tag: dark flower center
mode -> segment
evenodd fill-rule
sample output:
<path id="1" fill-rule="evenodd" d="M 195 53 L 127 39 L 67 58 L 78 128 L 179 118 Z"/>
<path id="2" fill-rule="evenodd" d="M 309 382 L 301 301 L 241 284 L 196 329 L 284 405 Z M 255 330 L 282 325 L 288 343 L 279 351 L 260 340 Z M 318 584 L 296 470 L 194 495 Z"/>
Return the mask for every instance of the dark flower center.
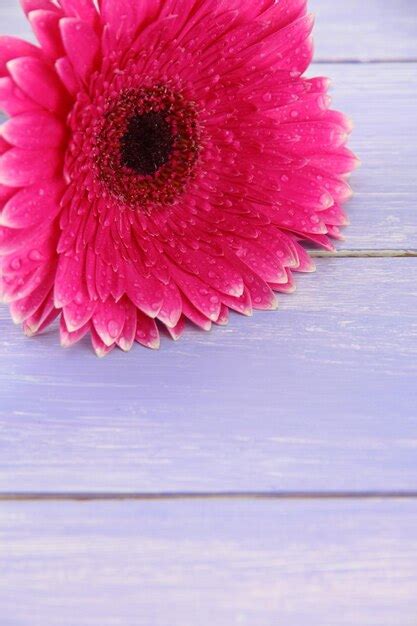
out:
<path id="1" fill-rule="evenodd" d="M 132 88 L 120 91 L 117 97 L 107 101 L 104 114 L 99 116 L 95 134 L 94 157 L 98 179 L 108 193 L 117 200 L 121 208 L 127 207 L 149 213 L 156 207 L 165 207 L 174 203 L 194 175 L 200 151 L 201 135 L 195 103 L 186 100 L 180 92 L 174 91 L 163 84 L 137 89 Z"/>
<path id="2" fill-rule="evenodd" d="M 162 111 L 150 111 L 140 114 L 136 114 L 129 120 L 126 132 L 122 137 L 120 142 L 121 158 L 122 164 L 142 175 L 151 175 L 158 171 L 160 167 L 168 162 L 174 145 L 174 138 L 172 132 L 171 127 L 166 118 L 168 112 Z"/>

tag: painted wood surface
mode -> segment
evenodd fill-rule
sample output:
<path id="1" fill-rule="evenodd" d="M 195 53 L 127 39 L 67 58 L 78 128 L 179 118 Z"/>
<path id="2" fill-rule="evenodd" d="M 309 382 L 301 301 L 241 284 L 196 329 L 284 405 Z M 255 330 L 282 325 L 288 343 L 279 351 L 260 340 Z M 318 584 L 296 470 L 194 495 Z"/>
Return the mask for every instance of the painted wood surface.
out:
<path id="1" fill-rule="evenodd" d="M 367 62 L 393 61 L 417 59 L 417 14 L 415 0 L 309 0 L 310 9 L 316 15 L 315 46 L 317 60 L 329 60 L 337 62 L 344 60 Z"/>
<path id="2" fill-rule="evenodd" d="M 351 183 L 356 195 L 346 207 L 352 224 L 344 231 L 346 241 L 338 245 L 339 250 L 358 249 L 417 249 L 417 178 L 414 174 L 417 170 L 417 117 L 416 112 L 417 90 L 417 63 L 338 65 L 332 64 L 312 66 L 310 74 L 330 76 L 334 85 L 331 93 L 335 107 L 343 111 L 351 117 L 355 125 L 350 144 L 362 161 L 362 165 L 352 176 Z"/>
<path id="3" fill-rule="evenodd" d="M 339 61 L 343 60 L 366 61 L 417 59 L 417 15 L 414 0 L 309 0 L 310 9 L 316 15 L 315 48 L 317 61 Z M 0 23 L 3 31 L 6 26 L 8 33 L 28 37 L 29 30 L 21 15 L 19 0 L 0 0 Z"/>
<path id="4" fill-rule="evenodd" d="M 2 557 L 0 584 L 1 626 L 95 626 L 276 626 L 415 626 L 417 611 L 416 579 L 417 575 L 417 504 L 416 500 L 359 502 L 353 501 L 201 501 L 188 502 L 57 503 L 6 503 L 0 508 L 0 546 Z"/>
<path id="5" fill-rule="evenodd" d="M 13 328 L 1 342 L 0 383 L 4 393 L 0 411 L 0 491 L 172 491 L 400 489 L 417 489 L 417 386 L 417 258 L 349 259 L 318 259 L 318 273 L 300 277 L 298 292 L 280 298 L 281 310 L 257 314 L 250 320 L 234 315 L 229 326 L 207 333 L 190 329 L 178 344 L 166 338 L 158 354 L 138 347 L 129 354 L 117 353 L 98 361 L 87 343 L 68 351 L 60 349 L 55 331 L 32 340 L 22 337 L 18 328 Z M 2 310 L 2 328 L 6 323 L 6 311 Z"/>
<path id="6" fill-rule="evenodd" d="M 165 340 L 159 354 L 137 348 L 129 356 L 114 352 L 108 360 L 98 361 L 84 344 L 69 352 L 60 350 L 55 333 L 29 341 L 10 323 L 6 309 L 0 309 L 0 493 L 0 626 L 233 626 L 417 626 L 417 499 L 391 498 L 389 492 L 417 492 L 417 345 L 416 168 L 417 14 L 414 0 L 309 0 L 316 17 L 316 62 L 310 73 L 328 75 L 334 80 L 334 104 L 348 113 L 357 123 L 351 142 L 364 164 L 351 180 L 357 194 L 348 208 L 352 223 L 337 256 L 350 258 L 318 259 L 318 274 L 299 278 L 299 292 L 280 299 L 281 311 L 257 315 L 250 321 L 234 315 L 230 325 L 207 335 L 191 328 L 179 344 Z M 0 32 L 27 35 L 27 29 L 17 10 L 18 0 L 0 0 Z M 208 498 L 187 500 L 177 495 L 207 492 Z M 303 491 L 309 498 L 293 499 L 284 494 Z M 57 492 L 60 501 L 38 500 L 48 494 Z M 367 499 L 368 491 L 380 492 L 384 499 Z M 264 492 L 264 497 L 238 497 L 248 492 Z M 7 494 L 22 494 L 22 502 L 7 498 Z M 339 494 L 334 500 L 323 498 L 325 492 Z M 236 497 L 213 495 L 233 491 Z M 100 493 L 111 501 L 99 502 Z"/>

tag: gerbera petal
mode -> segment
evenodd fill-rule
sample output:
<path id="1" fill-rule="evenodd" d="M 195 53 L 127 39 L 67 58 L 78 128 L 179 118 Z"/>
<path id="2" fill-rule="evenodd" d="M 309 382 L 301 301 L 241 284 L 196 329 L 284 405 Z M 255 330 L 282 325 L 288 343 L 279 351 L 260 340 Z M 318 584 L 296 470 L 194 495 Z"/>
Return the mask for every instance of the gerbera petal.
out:
<path id="1" fill-rule="evenodd" d="M 69 255 L 67 256 L 61 255 L 59 259 L 54 288 L 54 299 L 56 308 L 62 308 L 72 302 L 83 289 L 83 259 L 77 256 Z"/>
<path id="2" fill-rule="evenodd" d="M 155 318 L 161 309 L 164 299 L 164 292 L 163 287 L 160 282 L 151 276 L 145 277 L 141 275 L 140 271 L 136 271 L 132 266 L 127 266 L 127 279 L 126 292 L 132 302 L 144 313 L 151 318 Z"/>
<path id="3" fill-rule="evenodd" d="M 55 218 L 60 209 L 60 200 L 63 189 L 62 180 L 52 181 L 46 185 L 42 183 L 38 183 L 17 192 L 5 205 L 2 214 L 2 223 L 13 228 L 27 228 L 43 222 L 46 223 Z"/>
<path id="4" fill-rule="evenodd" d="M 58 170 L 61 163 L 61 155 L 57 150 L 51 149 L 44 150 L 41 154 L 37 151 L 18 148 L 13 148 L 0 157 L 0 183 L 12 187 L 20 187 L 33 185 L 40 179 L 45 181 L 54 177 Z"/>
<path id="5" fill-rule="evenodd" d="M 47 240 L 56 242 L 57 230 L 57 224 L 54 222 L 46 222 L 32 228 L 18 229 L 10 228 L 6 226 L 0 226 L 0 254 L 10 254 L 17 251 L 36 251 L 42 248 Z"/>
<path id="6" fill-rule="evenodd" d="M 28 15 L 31 12 L 35 10 L 46 10 L 59 11 L 58 7 L 54 4 L 52 0 L 20 0 L 20 3 L 24 12 Z"/>
<path id="7" fill-rule="evenodd" d="M 23 92 L 39 105 L 48 110 L 54 112 L 60 112 L 66 109 L 66 98 L 61 88 L 55 73 L 41 60 L 34 57 L 30 57 L 26 56 L 7 62 L 7 68 L 16 84 Z"/>
<path id="8" fill-rule="evenodd" d="M 67 57 L 62 57 L 56 61 L 55 66 L 58 75 L 66 89 L 73 97 L 79 92 L 80 87 L 80 83 L 78 78 L 71 63 Z"/>
<path id="9" fill-rule="evenodd" d="M 28 318 L 33 315 L 44 302 L 48 295 L 53 284 L 54 277 L 54 273 L 50 271 L 49 275 L 44 278 L 40 285 L 36 288 L 27 296 L 21 299 L 15 301 L 10 304 L 10 311 L 13 321 L 17 324 L 21 323 Z"/>
<path id="10" fill-rule="evenodd" d="M 69 348 L 79 341 L 89 332 L 91 327 L 89 322 L 80 328 L 75 331 L 71 332 L 67 328 L 64 317 L 61 317 L 60 322 L 60 336 L 61 346 L 65 348 Z"/>
<path id="11" fill-rule="evenodd" d="M 229 318 L 229 311 L 228 307 L 224 304 L 222 304 L 219 316 L 215 323 L 218 325 L 224 326 L 228 324 Z"/>
<path id="12" fill-rule="evenodd" d="M 7 63 L 10 61 L 19 57 L 33 56 L 38 58 L 42 56 L 42 51 L 32 44 L 16 37 L 10 36 L 2 36 L 0 38 L 0 75 L 7 75 Z"/>
<path id="13" fill-rule="evenodd" d="M 57 147 L 61 144 L 65 136 L 65 130 L 63 124 L 55 117 L 43 111 L 32 111 L 15 116 L 3 124 L 0 128 L 0 134 L 11 144 L 17 147 L 32 150 Z"/>
<path id="14" fill-rule="evenodd" d="M 181 290 L 187 297 L 194 307 L 209 319 L 213 321 L 217 319 L 220 313 L 221 303 L 218 293 L 207 286 L 204 282 L 193 276 L 184 272 L 175 266 L 171 267 L 172 274 Z"/>
<path id="15" fill-rule="evenodd" d="M 64 54 L 64 50 L 59 29 L 59 22 L 61 18 L 60 14 L 53 11 L 40 9 L 30 12 L 28 17 L 33 31 L 45 54 L 53 59 L 56 59 Z"/>
<path id="16" fill-rule="evenodd" d="M 105 345 L 109 347 L 118 340 L 123 329 L 125 321 L 125 308 L 122 302 L 117 303 L 110 297 L 105 303 L 97 303 L 92 319 L 95 330 Z"/>
<path id="17" fill-rule="evenodd" d="M 115 38 L 133 34 L 137 28 L 139 15 L 143 13 L 146 9 L 146 5 L 151 4 L 144 2 L 136 3 L 129 0 L 118 0 L 117 4 L 112 0 L 100 0 L 100 9 L 103 22 L 109 27 L 109 30 Z"/>
<path id="18" fill-rule="evenodd" d="M 98 38 L 93 29 L 86 23 L 75 18 L 65 18 L 60 21 L 60 27 L 62 35 L 63 43 L 70 61 L 76 73 L 81 79 L 85 81 L 94 69 L 97 61 L 100 48 L 100 43 Z"/>
<path id="19" fill-rule="evenodd" d="M 25 275 L 22 273 L 11 275 L 4 274 L 2 282 L 2 300 L 7 303 L 10 303 L 28 296 L 41 284 L 51 269 L 44 264 Z"/>
<path id="20" fill-rule="evenodd" d="M 128 352 L 131 348 L 135 340 L 137 328 L 137 311 L 135 306 L 129 301 L 126 299 L 124 300 L 125 314 L 125 319 L 122 331 L 119 336 L 117 340 L 117 344 L 123 351 Z"/>
<path id="21" fill-rule="evenodd" d="M 34 314 L 27 318 L 24 322 L 23 326 L 25 334 L 30 337 L 35 335 L 41 332 L 56 319 L 60 312 L 54 308 L 53 302 L 52 289 L 49 293 L 40 307 L 36 310 Z"/>
<path id="22" fill-rule="evenodd" d="M 25 112 L 39 109 L 39 105 L 26 95 L 15 84 L 10 77 L 0 77 L 0 108 L 7 114 L 11 116 L 20 114 Z"/>
<path id="23" fill-rule="evenodd" d="M 185 319 L 186 318 L 182 317 L 181 318 L 175 327 L 167 327 L 167 330 L 171 338 L 175 341 L 177 341 L 182 335 L 185 329 Z"/>
<path id="24" fill-rule="evenodd" d="M 183 315 L 190 321 L 197 326 L 203 330 L 208 331 L 212 328 L 212 321 L 204 314 L 199 310 L 185 297 L 183 299 Z"/>
<path id="25" fill-rule="evenodd" d="M 97 302 L 90 299 L 87 291 L 82 284 L 80 289 L 76 294 L 73 300 L 63 307 L 63 315 L 65 319 L 67 329 L 70 333 L 77 331 L 87 323 L 93 315 L 97 307 Z"/>
<path id="26" fill-rule="evenodd" d="M 158 329 L 156 324 L 154 320 L 146 315 L 139 310 L 137 313 L 137 327 L 136 331 L 135 340 L 142 345 L 149 348 L 154 349 L 158 349 L 160 346 L 160 338 Z"/>
<path id="27" fill-rule="evenodd" d="M 168 284 L 164 286 L 164 297 L 162 306 L 157 317 L 162 322 L 168 327 L 174 327 L 177 325 L 182 313 L 182 297 L 175 283 L 171 280 Z"/>
<path id="28" fill-rule="evenodd" d="M 108 346 L 104 343 L 92 325 L 90 330 L 91 334 L 91 340 L 93 348 L 97 356 L 101 358 L 105 356 L 111 352 L 116 346 L 115 342 L 112 345 Z"/>
<path id="29" fill-rule="evenodd" d="M 83 21 L 88 23 L 92 25 L 96 21 L 98 16 L 93 0 L 60 0 L 60 4 L 62 7 L 66 15 L 72 17 L 77 17 Z"/>

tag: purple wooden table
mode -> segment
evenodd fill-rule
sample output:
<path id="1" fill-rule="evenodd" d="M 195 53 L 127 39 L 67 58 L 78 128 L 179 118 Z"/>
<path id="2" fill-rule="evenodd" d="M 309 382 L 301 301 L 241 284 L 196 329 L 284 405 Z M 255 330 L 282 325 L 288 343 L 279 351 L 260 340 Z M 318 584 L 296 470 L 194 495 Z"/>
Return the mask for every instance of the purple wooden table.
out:
<path id="1" fill-rule="evenodd" d="M 64 352 L 54 332 L 29 341 L 11 324 L 6 308 L 0 309 L 0 626 L 291 626 L 417 626 L 417 100 L 417 16 L 415 0 L 310 0 L 317 17 L 315 74 L 330 75 L 335 85 L 335 103 L 353 117 L 357 126 L 352 143 L 364 163 L 352 181 L 357 194 L 348 208 L 352 222 L 346 241 L 332 258 L 317 252 L 318 273 L 298 279 L 299 291 L 291 297 L 280 297 L 281 311 L 257 314 L 252 321 L 233 316 L 230 325 L 207 335 L 191 328 L 179 344 L 165 340 L 159 353 L 138 349 L 98 361 L 86 343 Z M 28 35 L 14 0 L 0 0 L 1 32 Z"/>

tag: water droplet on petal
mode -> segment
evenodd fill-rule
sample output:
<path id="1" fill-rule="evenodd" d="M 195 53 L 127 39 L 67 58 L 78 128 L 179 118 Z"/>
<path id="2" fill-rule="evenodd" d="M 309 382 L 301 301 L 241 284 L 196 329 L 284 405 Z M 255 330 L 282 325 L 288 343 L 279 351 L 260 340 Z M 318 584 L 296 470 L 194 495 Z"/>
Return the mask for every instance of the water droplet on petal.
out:
<path id="1" fill-rule="evenodd" d="M 113 320 L 110 320 L 108 324 L 108 331 L 110 335 L 112 338 L 116 338 L 118 336 L 119 332 L 119 326 L 117 322 Z"/>

